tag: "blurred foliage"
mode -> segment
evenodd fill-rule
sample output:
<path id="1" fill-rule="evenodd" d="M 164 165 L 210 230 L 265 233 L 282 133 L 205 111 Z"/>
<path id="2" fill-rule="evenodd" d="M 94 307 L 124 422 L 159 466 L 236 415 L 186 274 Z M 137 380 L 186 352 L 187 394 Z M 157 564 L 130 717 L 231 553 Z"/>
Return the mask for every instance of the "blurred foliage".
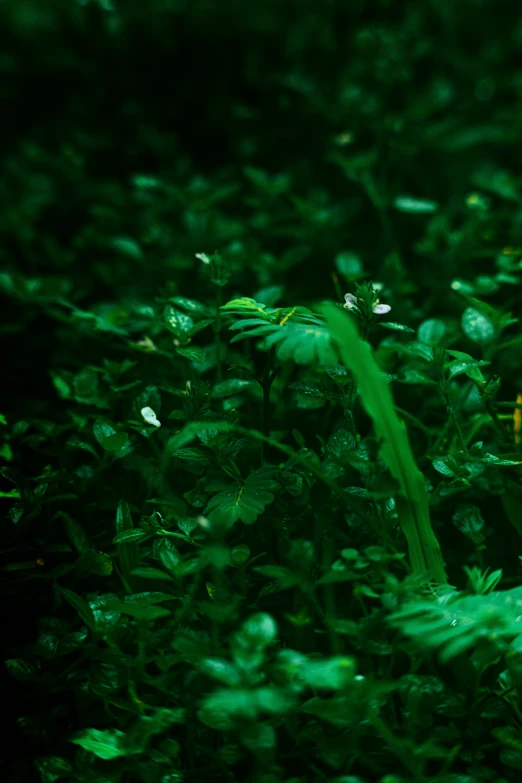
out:
<path id="1" fill-rule="evenodd" d="M 0 495 L 4 533 L 0 559 L 7 725 L 1 775 L 7 781 L 118 783 L 236 780 L 267 783 L 515 783 L 522 768 L 522 656 L 520 563 L 522 520 L 521 258 L 522 15 L 514 1 L 265 0 L 261 5 L 230 0 L 0 0 L 0 139 L 0 280 L 3 375 L 0 423 Z"/>

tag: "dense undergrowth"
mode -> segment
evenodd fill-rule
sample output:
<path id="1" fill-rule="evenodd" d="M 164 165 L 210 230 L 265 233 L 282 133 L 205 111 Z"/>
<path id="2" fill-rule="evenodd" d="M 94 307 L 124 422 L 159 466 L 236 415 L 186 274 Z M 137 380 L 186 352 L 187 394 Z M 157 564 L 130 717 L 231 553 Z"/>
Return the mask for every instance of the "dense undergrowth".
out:
<path id="1" fill-rule="evenodd" d="M 271 0 L 255 5 L 245 2 L 6 0 L 0 5 L 2 29 L 0 223 L 3 366 L 0 427 L 1 593 L 4 611 L 5 749 L 1 780 L 85 783 L 174 783 L 178 781 L 249 781 L 256 783 L 510 783 L 522 772 L 522 334 L 518 316 L 522 300 L 522 226 L 520 156 L 522 70 L 518 61 L 522 23 L 516 3 L 479 0 L 423 2 Z"/>

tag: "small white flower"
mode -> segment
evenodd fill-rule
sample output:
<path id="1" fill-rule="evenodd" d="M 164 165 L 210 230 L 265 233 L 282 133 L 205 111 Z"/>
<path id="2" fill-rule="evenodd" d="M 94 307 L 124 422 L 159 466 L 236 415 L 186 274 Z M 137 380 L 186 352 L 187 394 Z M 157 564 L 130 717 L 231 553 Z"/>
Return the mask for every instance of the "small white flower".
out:
<path id="1" fill-rule="evenodd" d="M 373 312 L 377 314 L 384 314 L 390 312 L 391 308 L 389 305 L 384 304 L 380 304 L 378 299 L 373 306 Z M 357 297 L 350 293 L 345 295 L 345 303 L 344 307 L 347 309 L 351 309 L 356 305 L 357 301 Z"/>
<path id="2" fill-rule="evenodd" d="M 153 409 L 149 407 L 145 407 L 141 409 L 141 414 L 144 420 L 148 423 L 156 427 L 160 427 L 161 425 L 160 421 L 157 418 L 155 413 Z"/>
<path id="3" fill-rule="evenodd" d="M 345 295 L 345 300 L 346 304 L 343 306 L 347 309 L 351 309 L 355 306 L 357 301 L 357 297 L 352 294 L 348 293 L 346 294 Z"/>
<path id="4" fill-rule="evenodd" d="M 194 256 L 198 259 L 201 260 L 204 264 L 209 265 L 211 262 L 210 258 L 204 253 L 198 253 Z"/>

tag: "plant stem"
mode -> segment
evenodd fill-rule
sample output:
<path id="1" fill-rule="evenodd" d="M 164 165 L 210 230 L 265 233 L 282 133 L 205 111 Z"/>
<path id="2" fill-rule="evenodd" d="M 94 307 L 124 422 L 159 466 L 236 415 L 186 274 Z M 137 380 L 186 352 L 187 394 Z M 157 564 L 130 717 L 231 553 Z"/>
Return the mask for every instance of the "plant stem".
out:
<path id="1" fill-rule="evenodd" d="M 499 433 L 505 442 L 509 447 L 513 447 L 513 443 L 505 426 L 499 417 L 490 398 L 485 403 L 485 407 Z"/>
<path id="2" fill-rule="evenodd" d="M 270 421 L 271 417 L 270 400 L 270 395 L 271 387 L 277 372 L 272 372 L 272 366 L 275 349 L 273 345 L 269 351 L 261 379 L 261 384 L 263 393 L 262 412 L 262 432 L 265 438 L 270 439 Z M 262 459 L 266 458 L 268 445 L 266 441 L 262 442 Z"/>
<path id="3" fill-rule="evenodd" d="M 446 408 L 454 427 L 462 449 L 465 455 L 469 457 L 469 453 L 466 441 L 463 435 L 457 416 L 447 389 L 447 385 L 446 381 L 443 377 L 440 382 L 440 386 L 443 397 L 446 404 Z"/>
<path id="4" fill-rule="evenodd" d="M 394 735 L 393 733 L 380 718 L 375 711 L 371 711 L 368 717 L 377 732 L 402 763 L 405 768 L 409 771 L 413 779 L 417 783 L 425 783 L 426 779 L 423 773 L 419 763 L 404 745 L 403 741 Z"/>
<path id="5" fill-rule="evenodd" d="M 221 356 L 221 342 L 220 338 L 221 328 L 221 316 L 222 294 L 222 290 L 220 286 L 216 286 L 216 317 L 214 329 L 215 335 L 216 358 L 218 381 L 221 382 L 223 378 Z"/>

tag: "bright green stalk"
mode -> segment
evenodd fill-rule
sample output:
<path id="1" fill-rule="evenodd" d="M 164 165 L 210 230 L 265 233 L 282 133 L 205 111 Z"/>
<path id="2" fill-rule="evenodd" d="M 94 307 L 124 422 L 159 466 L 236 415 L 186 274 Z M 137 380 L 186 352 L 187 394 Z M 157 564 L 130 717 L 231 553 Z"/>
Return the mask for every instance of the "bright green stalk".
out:
<path id="1" fill-rule="evenodd" d="M 407 540 L 411 566 L 415 573 L 428 572 L 432 579 L 440 583 L 447 582 L 440 546 L 431 526 L 428 499 L 423 477 L 416 464 L 409 444 L 405 424 L 398 419 L 390 389 L 376 363 L 369 344 L 361 339 L 351 318 L 336 306 L 329 304 L 322 308 L 332 335 L 338 345 L 343 363 L 354 375 L 359 385 L 361 399 L 374 424 L 376 432 L 381 442 L 381 453 L 392 475 L 399 484 L 401 495 L 397 500 L 397 509 L 401 526 Z"/>

